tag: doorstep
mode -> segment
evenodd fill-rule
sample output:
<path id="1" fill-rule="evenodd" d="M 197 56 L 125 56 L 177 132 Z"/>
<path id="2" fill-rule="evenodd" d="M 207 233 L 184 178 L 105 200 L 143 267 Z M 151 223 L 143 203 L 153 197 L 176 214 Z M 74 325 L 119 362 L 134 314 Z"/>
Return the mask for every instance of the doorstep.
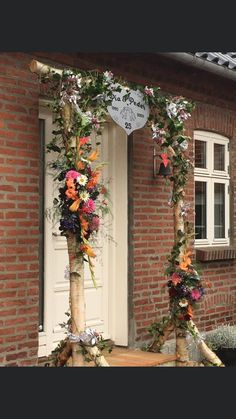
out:
<path id="1" fill-rule="evenodd" d="M 175 354 L 170 354 L 156 353 L 143 351 L 139 349 L 132 349 L 121 347 L 114 347 L 110 354 L 104 351 L 104 355 L 106 359 L 110 366 L 114 367 L 118 366 L 125 367 L 142 367 L 163 366 L 175 366 L 175 362 L 177 358 Z"/>

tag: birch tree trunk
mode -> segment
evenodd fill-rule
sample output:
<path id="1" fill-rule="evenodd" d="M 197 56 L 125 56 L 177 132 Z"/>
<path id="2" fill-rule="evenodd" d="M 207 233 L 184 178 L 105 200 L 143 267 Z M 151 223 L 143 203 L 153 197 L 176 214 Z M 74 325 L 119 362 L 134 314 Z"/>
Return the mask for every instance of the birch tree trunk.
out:
<path id="1" fill-rule="evenodd" d="M 165 327 L 163 331 L 163 335 L 158 336 L 158 342 L 155 338 L 154 340 L 150 346 L 148 348 L 149 351 L 158 352 L 159 352 L 161 348 L 171 333 L 174 331 L 175 327 L 172 321 L 170 320 Z"/>
<path id="2" fill-rule="evenodd" d="M 78 250 L 78 246 L 75 234 L 68 234 L 67 240 L 69 260 L 70 272 L 70 297 L 71 325 L 71 330 L 74 335 L 78 335 L 85 330 L 85 309 L 84 286 L 84 274 L 83 257 Z M 72 351 L 72 366 L 81 366 L 85 364 L 82 354 L 80 353 L 81 349 L 80 344 L 73 342 L 71 343 Z"/>
<path id="3" fill-rule="evenodd" d="M 85 306 L 84 283 L 84 261 L 74 234 L 68 234 L 67 241 L 69 258 L 70 272 L 70 299 L 71 321 L 71 330 L 73 334 L 77 336 L 85 330 Z M 109 366 L 101 352 L 97 346 L 85 346 L 86 351 L 94 362 L 96 366 L 100 367 Z M 81 353 L 83 346 L 75 342 L 71 342 L 72 354 L 72 366 L 85 366 L 86 363 L 82 354 Z"/>
<path id="4" fill-rule="evenodd" d="M 180 328 L 176 328 L 176 332 L 175 330 L 176 336 L 176 347 L 177 363 L 188 363 L 189 361 L 189 354 L 187 341 L 186 336 L 186 331 Z"/>
<path id="5" fill-rule="evenodd" d="M 184 203 L 184 198 L 183 200 L 184 193 L 183 189 L 177 186 L 176 186 L 175 181 L 173 187 L 173 192 L 179 194 L 179 198 L 177 202 L 174 206 L 174 228 L 175 243 L 176 245 L 180 240 L 181 233 L 184 238 L 185 235 L 184 218 L 182 214 L 182 210 Z M 189 362 L 189 357 L 187 341 L 186 336 L 186 332 L 180 328 L 176 328 L 176 353 L 178 358 L 178 362 Z M 180 250 L 179 259 L 180 264 L 182 262 L 183 256 L 185 248 L 185 244 L 182 244 L 179 249 Z M 174 176 L 178 169 L 174 167 Z"/>
<path id="6" fill-rule="evenodd" d="M 212 364 L 218 366 L 223 366 L 223 364 L 222 362 L 217 356 L 206 344 L 202 339 L 201 337 L 198 329 L 194 322 L 191 320 L 190 322 L 191 326 L 194 330 L 199 339 L 198 338 L 197 345 L 199 350 L 205 359 L 211 363 Z"/>

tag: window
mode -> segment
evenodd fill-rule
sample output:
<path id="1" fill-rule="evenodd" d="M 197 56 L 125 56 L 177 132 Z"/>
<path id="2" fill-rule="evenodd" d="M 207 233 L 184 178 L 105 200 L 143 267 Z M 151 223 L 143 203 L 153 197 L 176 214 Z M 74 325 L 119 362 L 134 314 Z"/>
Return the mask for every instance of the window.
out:
<path id="1" fill-rule="evenodd" d="M 194 131 L 195 155 L 195 167 L 194 171 L 195 185 L 195 246 L 206 246 L 229 245 L 229 152 L 229 140 L 221 135 L 204 131 Z"/>

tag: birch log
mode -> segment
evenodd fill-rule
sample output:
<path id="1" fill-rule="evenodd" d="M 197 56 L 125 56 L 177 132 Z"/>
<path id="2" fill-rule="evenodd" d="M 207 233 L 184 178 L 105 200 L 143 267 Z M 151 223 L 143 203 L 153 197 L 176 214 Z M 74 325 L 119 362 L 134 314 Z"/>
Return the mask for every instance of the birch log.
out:
<path id="1" fill-rule="evenodd" d="M 194 322 L 191 319 L 190 324 L 191 326 L 194 330 L 198 338 L 197 343 L 198 348 L 204 358 L 212 364 L 218 366 L 224 366 L 222 362 L 217 356 L 206 344 L 201 337 L 198 329 Z"/>
<path id="2" fill-rule="evenodd" d="M 74 335 L 78 335 L 85 330 L 85 309 L 84 286 L 84 275 L 83 258 L 81 254 L 78 250 L 78 246 L 75 234 L 68 234 L 67 240 L 69 260 L 70 272 L 70 300 L 71 322 L 71 330 Z M 72 351 L 72 366 L 79 366 L 84 365 L 84 361 L 81 353 L 81 347 L 76 342 L 71 343 Z"/>
<path id="3" fill-rule="evenodd" d="M 62 70 L 52 67 L 46 64 L 44 64 L 36 60 L 32 60 L 30 63 L 29 67 L 31 72 L 35 73 L 40 76 L 43 75 L 45 75 L 49 73 L 56 73 L 61 75 L 62 74 Z"/>
<path id="4" fill-rule="evenodd" d="M 166 325 L 163 331 L 163 335 L 159 335 L 157 340 L 156 338 L 149 347 L 149 351 L 158 352 L 159 352 L 161 348 L 163 345 L 175 328 L 175 327 L 172 321 L 170 320 Z"/>
<path id="5" fill-rule="evenodd" d="M 186 333 L 183 329 L 179 328 L 176 328 L 176 348 L 177 362 L 184 363 L 188 363 L 189 361 L 189 354 L 187 341 L 186 337 Z"/>
<path id="6" fill-rule="evenodd" d="M 72 347 L 70 342 L 68 341 L 67 341 L 64 348 L 63 349 L 57 356 L 56 362 L 56 366 L 61 367 L 62 367 L 67 363 L 69 359 L 72 355 Z"/>
<path id="7" fill-rule="evenodd" d="M 184 238 L 185 235 L 185 231 L 184 218 L 182 214 L 182 208 L 184 204 L 184 198 L 183 200 L 184 193 L 183 189 L 177 186 L 174 181 L 173 192 L 174 194 L 178 194 L 179 198 L 174 206 L 174 227 L 175 245 L 180 241 L 180 232 Z M 176 328 L 176 351 L 179 362 L 189 362 L 189 356 L 186 335 L 185 331 L 179 328 Z M 179 249 L 180 250 L 179 259 L 179 264 L 182 261 L 184 253 L 185 248 L 185 244 L 182 244 Z M 177 175 L 177 168 L 174 169 L 174 174 Z"/>

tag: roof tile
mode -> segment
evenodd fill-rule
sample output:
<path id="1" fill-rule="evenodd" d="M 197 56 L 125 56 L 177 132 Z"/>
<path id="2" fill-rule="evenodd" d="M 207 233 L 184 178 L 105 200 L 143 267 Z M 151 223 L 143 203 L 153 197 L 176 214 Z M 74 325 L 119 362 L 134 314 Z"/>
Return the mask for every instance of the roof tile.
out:
<path id="1" fill-rule="evenodd" d="M 224 67 L 228 68 L 229 70 L 236 71 L 236 52 L 228 52 L 224 53 L 220 52 L 196 52 L 190 54 L 193 55 L 201 59 L 203 59 Z"/>

